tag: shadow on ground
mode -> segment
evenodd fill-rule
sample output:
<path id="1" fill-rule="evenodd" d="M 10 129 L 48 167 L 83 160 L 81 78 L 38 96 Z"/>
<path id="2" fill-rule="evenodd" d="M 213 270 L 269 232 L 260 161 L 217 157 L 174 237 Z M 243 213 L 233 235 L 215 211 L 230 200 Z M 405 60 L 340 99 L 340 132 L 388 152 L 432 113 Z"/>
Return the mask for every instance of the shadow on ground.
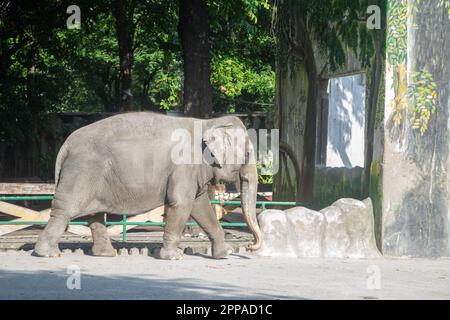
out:
<path id="1" fill-rule="evenodd" d="M 82 274 L 80 283 L 82 289 L 67 289 L 67 282 L 70 275 L 62 271 L 46 271 L 26 272 L 8 271 L 0 270 L 0 299 L 85 299 L 89 300 L 104 299 L 210 299 L 291 299 L 295 297 L 283 296 L 276 296 L 254 292 L 249 288 L 233 286 L 218 282 L 199 283 L 198 279 L 184 278 L 163 279 L 156 278 L 152 275 L 118 276 L 102 276 L 86 274 Z"/>

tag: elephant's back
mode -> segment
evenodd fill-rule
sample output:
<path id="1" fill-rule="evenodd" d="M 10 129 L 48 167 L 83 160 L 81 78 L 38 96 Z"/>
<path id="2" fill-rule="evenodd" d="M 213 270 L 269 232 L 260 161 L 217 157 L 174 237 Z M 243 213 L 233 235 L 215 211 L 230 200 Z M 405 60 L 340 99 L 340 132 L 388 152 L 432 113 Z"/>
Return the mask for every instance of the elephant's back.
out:
<path id="1" fill-rule="evenodd" d="M 164 170 L 171 164 L 169 160 L 171 149 L 170 132 L 167 128 L 176 125 L 171 117 L 152 113 L 140 112 L 138 113 L 128 113 L 110 117 L 81 128 L 72 133 L 68 138 L 61 149 L 60 153 L 65 153 L 61 160 L 63 168 L 69 166 L 82 166 L 84 170 L 107 171 L 114 171 L 116 176 L 126 176 L 132 179 L 142 177 L 144 171 L 153 170 Z"/>
<path id="2" fill-rule="evenodd" d="M 132 156 L 133 151 L 137 153 L 145 153 L 148 155 L 157 152 L 160 157 L 164 156 L 164 151 L 170 148 L 169 144 L 174 144 L 177 142 L 171 140 L 171 136 L 175 130 L 189 127 L 186 124 L 186 118 L 177 118 L 150 112 L 133 112 L 113 116 L 93 123 L 83 127 L 73 132 L 66 140 L 61 150 L 68 149 L 71 156 L 92 158 L 99 156 L 105 157 L 122 156 Z"/>
<path id="3" fill-rule="evenodd" d="M 166 136 L 168 132 L 161 123 L 163 121 L 172 123 L 171 119 L 162 118 L 144 113 L 130 113 L 107 118 L 77 130 L 67 139 L 60 152 L 60 180 L 55 195 L 64 200 L 65 206 L 78 201 L 79 197 L 89 199 L 92 207 L 87 207 L 86 211 L 104 210 L 108 212 L 120 212 L 124 208 L 129 212 L 143 212 L 143 210 L 151 209 L 164 203 L 167 181 L 171 171 L 170 150 L 166 145 L 165 139 L 171 139 Z"/>
<path id="4" fill-rule="evenodd" d="M 156 139 L 163 134 L 175 129 L 185 127 L 187 118 L 178 118 L 151 112 L 133 112 L 116 115 L 106 118 L 83 127 L 75 131 L 69 136 L 68 140 L 81 140 L 94 139 L 98 141 L 104 141 L 108 139 L 116 139 L 122 137 L 144 137 L 148 139 Z"/>

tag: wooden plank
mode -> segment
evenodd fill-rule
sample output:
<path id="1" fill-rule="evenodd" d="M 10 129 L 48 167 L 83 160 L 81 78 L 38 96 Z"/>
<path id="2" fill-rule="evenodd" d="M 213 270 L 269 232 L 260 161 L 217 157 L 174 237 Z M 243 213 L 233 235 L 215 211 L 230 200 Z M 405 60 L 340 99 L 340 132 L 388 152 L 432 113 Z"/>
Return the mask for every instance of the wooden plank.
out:
<path id="1" fill-rule="evenodd" d="M 0 212 L 3 213 L 14 216 L 22 218 L 25 218 L 32 215 L 36 214 L 37 211 L 6 202 L 2 201 L 0 201 Z M 45 210 L 49 210 L 51 209 L 47 209 Z M 31 221 L 33 220 L 28 220 Z"/>
<path id="2" fill-rule="evenodd" d="M 19 219 L 13 220 L 16 221 L 48 221 L 48 220 L 50 216 L 50 209 L 47 209 L 39 212 L 28 209 L 27 210 L 33 211 L 33 213 L 29 213 L 25 216 Z M 1 225 L 0 228 L 0 236 L 29 227 L 31 225 Z"/>
<path id="3" fill-rule="evenodd" d="M 129 217 L 126 222 L 144 222 L 148 221 L 155 222 L 163 222 L 164 206 L 162 206 L 145 213 L 134 216 Z M 116 235 L 121 234 L 123 230 L 123 226 L 121 225 L 116 225 L 112 226 L 108 226 L 108 234 L 111 235 Z M 127 230 L 137 227 L 138 226 L 128 226 L 127 224 Z"/>
<path id="4" fill-rule="evenodd" d="M 154 222 L 163 222 L 164 206 L 162 206 L 142 214 L 128 217 L 127 222 L 145 222 L 149 221 Z M 78 235 L 85 236 L 90 236 L 91 234 L 90 228 L 85 226 L 79 225 L 70 225 L 67 231 Z M 109 236 L 113 236 L 121 234 L 123 230 L 123 225 L 115 225 L 107 227 Z M 126 229 L 129 230 L 138 226 L 134 225 L 127 225 Z"/>
<path id="5" fill-rule="evenodd" d="M 22 207 L 8 202 L 0 201 L 0 212 L 8 214 L 20 218 L 13 221 L 49 221 L 51 208 L 39 212 L 34 210 Z M 164 206 L 162 206 L 148 212 L 127 218 L 129 222 L 147 222 L 145 221 L 159 222 L 163 222 Z M 91 235 L 91 231 L 87 226 L 73 225 L 69 226 L 67 231 L 83 236 L 87 236 Z M 29 227 L 31 225 L 2 225 L 0 228 L 0 236 L 6 234 Z M 122 225 L 108 226 L 108 235 L 117 235 L 122 233 L 123 229 Z M 17 189 L 10 194 L 24 194 L 24 188 L 18 193 Z M 4 184 L 0 184 L 0 188 L 5 185 L 25 185 L 23 184 Z M 10 192 L 14 188 L 5 188 L 1 191 L 9 190 Z M 135 226 L 127 226 L 127 230 L 137 227 Z M 0 192 L 0 193 L 9 194 L 6 192 Z M 44 194 L 50 194 L 48 193 L 41 193 Z"/>
<path id="6" fill-rule="evenodd" d="M 19 217 L 16 221 L 48 221 L 51 208 L 47 209 L 40 212 L 3 201 L 0 201 L 0 212 Z M 148 212 L 134 216 L 129 217 L 127 221 L 132 222 L 147 222 L 145 221 L 159 222 L 163 222 L 164 206 L 162 206 Z M 72 233 L 84 236 L 89 236 L 91 233 L 89 227 L 78 225 L 70 225 L 67 230 Z M 2 225 L 0 228 L 0 236 L 6 234 L 29 227 L 29 225 Z M 111 235 L 117 235 L 122 233 L 123 229 L 122 225 L 108 226 L 108 233 Z M 137 227 L 135 226 L 131 225 L 127 226 L 127 230 Z"/>
<path id="7" fill-rule="evenodd" d="M 212 205 L 217 219 L 219 220 L 222 219 L 223 215 L 223 207 L 220 205 Z"/>
<path id="8" fill-rule="evenodd" d="M 68 232 L 82 236 L 91 236 L 91 233 L 90 228 L 82 225 L 69 225 L 67 229 L 67 233 Z"/>
<path id="9" fill-rule="evenodd" d="M 50 195 L 54 194 L 55 188 L 55 184 L 45 183 L 0 183 L 0 194 L 9 195 Z"/>

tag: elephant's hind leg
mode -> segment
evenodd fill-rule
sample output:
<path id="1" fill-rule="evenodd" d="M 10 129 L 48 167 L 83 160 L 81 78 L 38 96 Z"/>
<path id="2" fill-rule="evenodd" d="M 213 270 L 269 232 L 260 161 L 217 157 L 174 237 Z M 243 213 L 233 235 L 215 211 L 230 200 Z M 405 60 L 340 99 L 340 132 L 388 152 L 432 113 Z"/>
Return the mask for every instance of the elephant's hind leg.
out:
<path id="1" fill-rule="evenodd" d="M 60 251 L 58 247 L 58 243 L 60 238 L 64 232 L 70 220 L 70 219 L 59 210 L 52 210 L 50 218 L 45 228 L 39 237 L 34 249 L 33 255 L 43 257 L 57 257 L 61 255 Z"/>
<path id="2" fill-rule="evenodd" d="M 116 251 L 112 245 L 107 230 L 105 223 L 105 213 L 98 213 L 88 218 L 89 226 L 91 230 L 93 241 L 92 254 L 95 256 L 112 257 L 116 256 Z"/>

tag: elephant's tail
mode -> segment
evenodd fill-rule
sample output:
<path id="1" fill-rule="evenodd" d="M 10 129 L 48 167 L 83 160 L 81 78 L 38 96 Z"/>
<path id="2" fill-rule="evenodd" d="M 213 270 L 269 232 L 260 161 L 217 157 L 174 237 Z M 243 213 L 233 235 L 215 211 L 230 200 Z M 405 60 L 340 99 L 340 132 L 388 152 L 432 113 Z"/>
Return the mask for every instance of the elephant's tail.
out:
<path id="1" fill-rule="evenodd" d="M 67 142 L 65 142 L 60 149 L 59 153 L 58 153 L 55 165 L 55 187 L 58 185 L 60 174 L 62 164 L 64 161 L 68 153 L 68 149 Z"/>

